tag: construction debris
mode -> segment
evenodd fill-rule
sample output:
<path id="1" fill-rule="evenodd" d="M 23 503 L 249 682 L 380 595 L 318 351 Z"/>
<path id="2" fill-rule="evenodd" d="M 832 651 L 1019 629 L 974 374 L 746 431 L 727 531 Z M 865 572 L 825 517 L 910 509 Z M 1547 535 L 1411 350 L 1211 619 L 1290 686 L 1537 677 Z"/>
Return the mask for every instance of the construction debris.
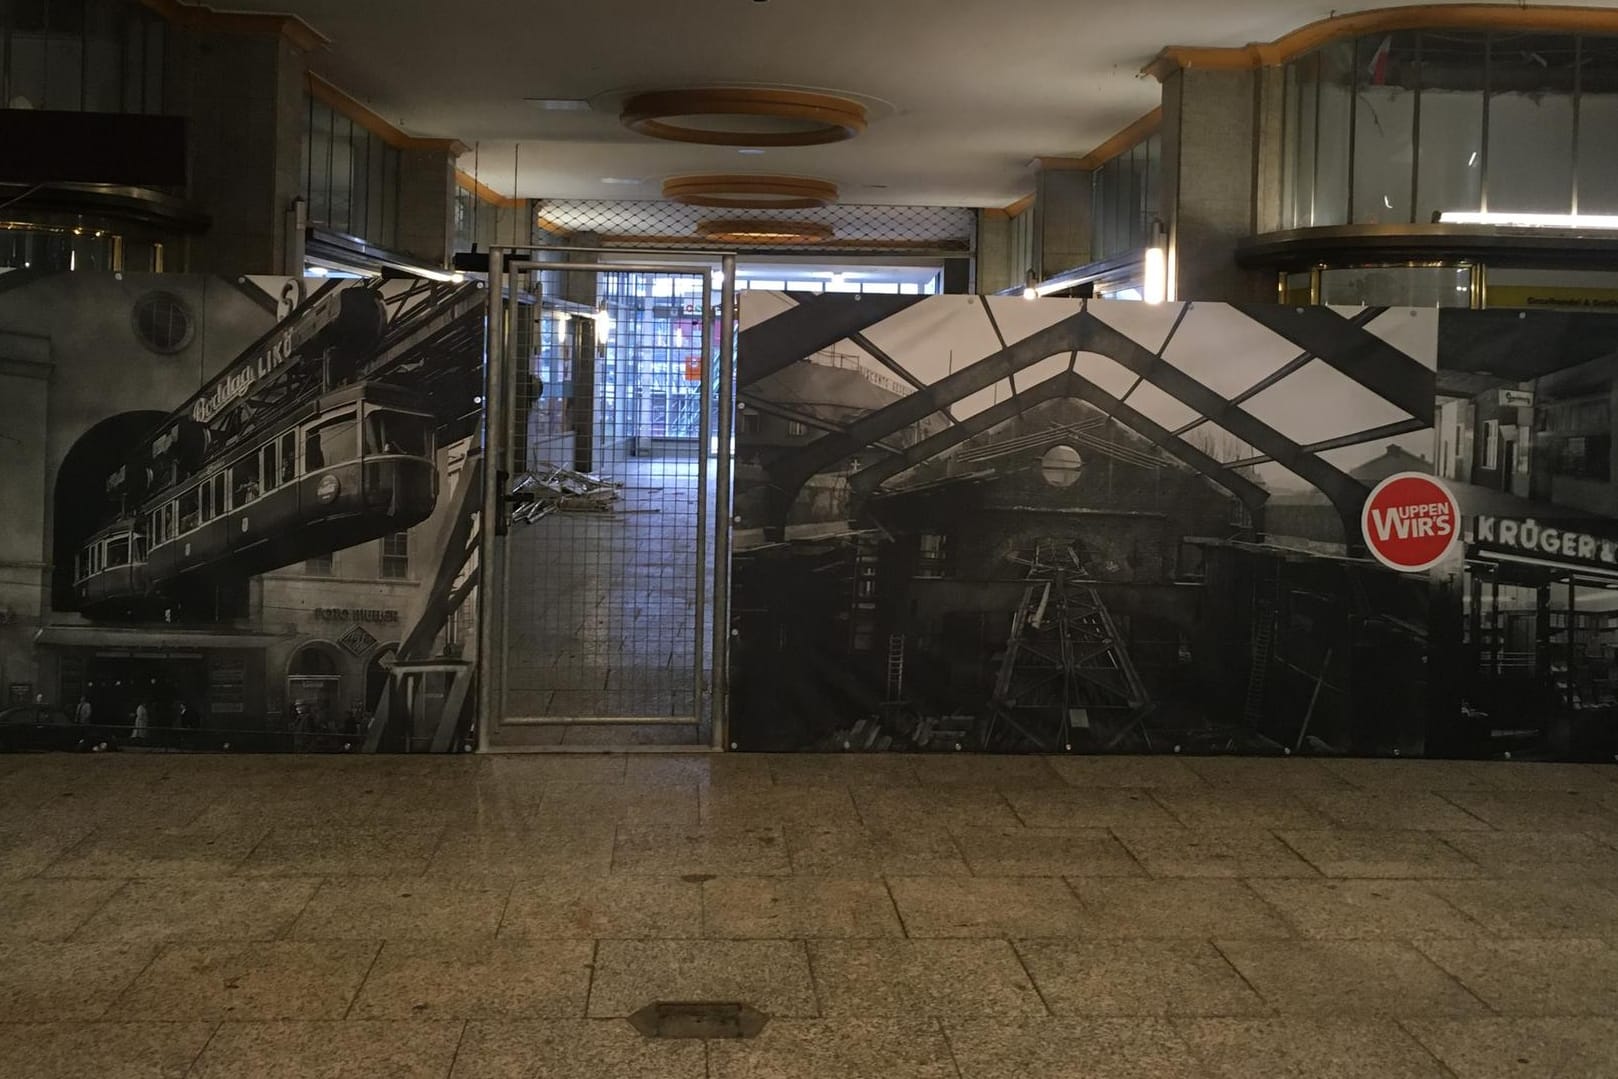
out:
<path id="1" fill-rule="evenodd" d="M 620 498 L 621 483 L 543 461 L 532 471 L 523 473 L 514 480 L 509 490 L 512 500 L 522 504 L 512 514 L 513 523 L 533 523 L 554 512 L 610 512 Z"/>

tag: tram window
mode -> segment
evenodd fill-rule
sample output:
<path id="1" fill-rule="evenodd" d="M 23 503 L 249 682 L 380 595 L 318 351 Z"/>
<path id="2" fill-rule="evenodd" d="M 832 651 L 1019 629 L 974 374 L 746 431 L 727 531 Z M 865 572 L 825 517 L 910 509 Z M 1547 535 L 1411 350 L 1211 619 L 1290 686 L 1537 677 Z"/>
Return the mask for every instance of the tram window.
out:
<path id="1" fill-rule="evenodd" d="M 120 566 L 127 565 L 130 561 L 130 538 L 126 535 L 109 540 L 108 551 L 108 566 Z"/>
<path id="2" fill-rule="evenodd" d="M 355 424 L 354 414 L 349 414 L 325 421 L 307 430 L 305 436 L 305 472 L 309 473 L 328 466 L 352 460 L 357 456 Z"/>
<path id="3" fill-rule="evenodd" d="M 278 484 L 278 470 L 276 466 L 276 443 L 270 443 L 262 448 L 260 453 L 262 464 L 261 473 L 265 490 L 273 490 Z"/>
<path id="4" fill-rule="evenodd" d="M 233 506 L 239 508 L 258 497 L 261 493 L 258 470 L 259 461 L 256 454 L 237 461 L 231 468 L 231 483 L 233 494 Z"/>
<path id="5" fill-rule="evenodd" d="M 211 479 L 202 483 L 200 488 L 201 510 L 200 520 L 205 523 L 214 517 L 212 496 L 213 492 L 213 485 Z"/>
<path id="6" fill-rule="evenodd" d="M 191 531 L 199 525 L 199 492 L 194 488 L 181 495 L 178 502 L 179 508 L 179 532 L 183 534 Z"/>
<path id="7" fill-rule="evenodd" d="M 402 454 L 420 457 L 426 455 L 427 425 L 425 418 L 399 413 L 372 410 L 366 417 L 365 434 L 365 449 L 367 454 Z"/>
<path id="8" fill-rule="evenodd" d="M 222 470 L 213 477 L 212 482 L 214 493 L 213 498 L 216 515 L 228 512 L 228 508 L 226 493 L 226 473 Z"/>
<path id="9" fill-rule="evenodd" d="M 280 440 L 280 483 L 286 483 L 291 481 L 295 478 L 296 468 L 296 431 L 287 431 Z"/>

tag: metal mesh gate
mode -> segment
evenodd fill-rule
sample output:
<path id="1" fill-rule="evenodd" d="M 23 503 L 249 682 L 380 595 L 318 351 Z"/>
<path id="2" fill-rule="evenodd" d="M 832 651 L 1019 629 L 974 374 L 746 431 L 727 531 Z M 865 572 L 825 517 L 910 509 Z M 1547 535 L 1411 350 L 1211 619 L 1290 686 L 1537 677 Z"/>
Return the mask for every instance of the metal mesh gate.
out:
<path id="1" fill-rule="evenodd" d="M 503 474 L 495 480 L 505 526 L 493 536 L 498 624 L 494 628 L 490 745 L 570 747 L 708 745 L 714 743 L 714 655 L 714 588 L 725 580 L 713 570 L 721 545 L 713 527 L 729 462 L 718 460 L 720 414 L 716 281 L 707 265 L 601 262 L 597 254 L 548 251 L 544 263 L 516 263 L 503 279 L 503 386 L 491 390 L 491 426 L 503 435 Z"/>

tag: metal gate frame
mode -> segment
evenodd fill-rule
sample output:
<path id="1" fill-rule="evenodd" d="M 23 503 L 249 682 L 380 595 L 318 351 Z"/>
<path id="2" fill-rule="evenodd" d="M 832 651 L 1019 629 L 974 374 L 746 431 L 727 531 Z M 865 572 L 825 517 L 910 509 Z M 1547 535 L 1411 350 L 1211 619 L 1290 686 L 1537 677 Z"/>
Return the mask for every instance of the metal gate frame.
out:
<path id="1" fill-rule="evenodd" d="M 602 258 L 626 255 L 622 249 L 591 247 L 494 247 L 490 248 L 484 389 L 482 522 L 494 524 L 479 529 L 480 601 L 478 605 L 479 694 L 476 743 L 480 753 L 713 752 L 729 747 L 728 678 L 730 623 L 730 570 L 737 313 L 735 252 L 691 250 L 658 251 L 672 259 L 703 259 L 701 264 L 670 262 L 605 262 Z M 507 298 L 507 283 L 530 271 L 634 272 L 711 277 L 713 260 L 720 263 L 719 370 L 713 371 L 712 335 L 715 318 L 704 313 L 701 393 L 704 398 L 717 386 L 717 431 L 711 430 L 706 406 L 701 410 L 699 460 L 705 461 L 710 437 L 717 437 L 713 531 L 713 563 L 704 574 L 698 558 L 695 713 L 694 717 L 580 717 L 556 720 L 583 726 L 626 724 L 645 725 L 703 723 L 705 698 L 711 736 L 708 745 L 565 745 L 502 747 L 491 745 L 492 730 L 511 721 L 504 715 L 509 507 L 510 423 L 512 386 L 506 376 L 514 351 L 515 319 L 508 317 L 517 292 Z M 712 609 L 712 630 L 707 654 L 712 676 L 705 684 L 701 627 L 707 607 Z M 590 262 L 535 261 L 531 252 L 594 256 Z M 706 489 L 698 499 L 698 549 L 706 544 Z M 541 724 L 513 716 L 519 726 Z"/>

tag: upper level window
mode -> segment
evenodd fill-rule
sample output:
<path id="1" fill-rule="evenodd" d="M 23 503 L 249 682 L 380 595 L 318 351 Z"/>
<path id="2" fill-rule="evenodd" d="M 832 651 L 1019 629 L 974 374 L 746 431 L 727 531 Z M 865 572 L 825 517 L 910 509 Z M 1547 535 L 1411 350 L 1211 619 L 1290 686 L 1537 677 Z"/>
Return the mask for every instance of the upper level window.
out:
<path id="1" fill-rule="evenodd" d="M 1432 222 L 1445 211 L 1605 213 L 1618 209 L 1618 38 L 1603 35 L 1430 29 L 1392 32 L 1331 43 L 1286 64 L 1283 216 L 1288 227 Z"/>
<path id="2" fill-rule="evenodd" d="M 0 8 L 0 108 L 155 114 L 163 112 L 163 82 L 167 24 L 163 18 L 141 4 L 127 0 L 7 0 Z"/>
<path id="3" fill-rule="evenodd" d="M 385 247 L 394 245 L 397 235 L 400 152 L 377 135 L 321 101 L 310 96 L 304 142 L 304 191 L 311 223 Z"/>

